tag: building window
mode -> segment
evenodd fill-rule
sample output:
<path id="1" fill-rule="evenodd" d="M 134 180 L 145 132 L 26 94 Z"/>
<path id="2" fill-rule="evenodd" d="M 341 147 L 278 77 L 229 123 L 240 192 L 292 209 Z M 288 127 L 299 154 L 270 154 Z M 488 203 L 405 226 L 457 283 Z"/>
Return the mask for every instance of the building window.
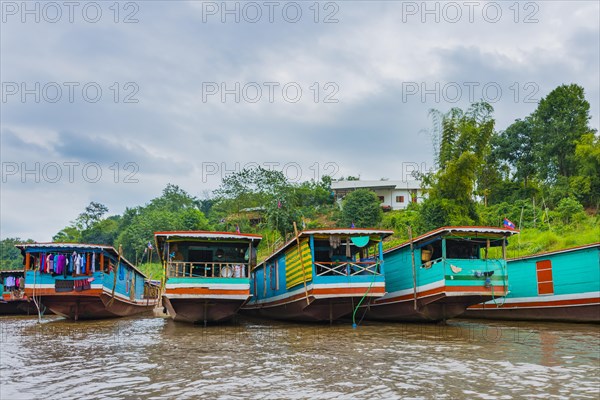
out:
<path id="1" fill-rule="evenodd" d="M 384 196 L 378 196 L 378 197 L 381 203 L 382 202 L 383 204 L 384 200 Z"/>
<path id="2" fill-rule="evenodd" d="M 543 260 L 536 262 L 536 269 L 538 288 L 538 295 L 550 295 L 554 294 L 553 282 L 552 269 L 552 264 L 550 260 Z"/>
<path id="3" fill-rule="evenodd" d="M 404 203 L 404 196 L 396 196 L 396 202 L 399 203 Z"/>

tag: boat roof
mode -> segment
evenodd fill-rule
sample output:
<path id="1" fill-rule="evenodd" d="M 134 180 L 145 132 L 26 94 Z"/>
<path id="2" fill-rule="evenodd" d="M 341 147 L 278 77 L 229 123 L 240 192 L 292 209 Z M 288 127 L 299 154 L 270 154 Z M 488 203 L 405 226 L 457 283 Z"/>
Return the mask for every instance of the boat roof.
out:
<path id="1" fill-rule="evenodd" d="M 93 244 L 73 243 L 58 243 L 46 242 L 44 243 L 24 243 L 15 245 L 15 247 L 25 250 L 29 248 L 42 249 L 61 249 L 71 251 L 95 249 L 101 250 L 113 256 L 118 259 L 119 257 L 118 251 L 113 246 Z M 125 257 L 121 256 L 121 261 L 139 273 L 145 278 L 147 278 L 146 274 L 141 271 L 129 261 Z"/>
<path id="2" fill-rule="evenodd" d="M 172 238 L 182 238 L 199 239 L 216 240 L 223 239 L 227 240 L 234 239 L 241 239 L 259 243 L 263 236 L 256 234 L 245 234 L 233 232 L 196 231 L 162 231 L 160 232 L 155 232 L 155 238 L 163 238 L 167 239 Z"/>
<path id="3" fill-rule="evenodd" d="M 548 256 L 553 255 L 586 249 L 595 248 L 595 247 L 600 249 L 600 242 L 595 243 L 567 248 L 558 250 L 543 252 L 538 253 L 526 256 L 511 258 L 506 261 L 514 261 L 530 259 L 535 258 Z"/>
<path id="4" fill-rule="evenodd" d="M 447 236 L 455 234 L 459 236 L 466 236 L 484 238 L 497 238 L 511 236 L 520 232 L 517 230 L 503 228 L 479 226 L 449 226 L 445 227 L 442 227 L 419 236 L 413 239 L 413 245 L 427 241 L 439 236 Z M 384 254 L 393 251 L 398 250 L 407 246 L 410 246 L 411 241 L 409 240 L 401 244 L 393 247 L 385 251 Z"/>
<path id="5" fill-rule="evenodd" d="M 7 274 L 18 273 L 22 274 L 24 273 L 24 269 L 20 269 L 16 270 L 0 270 L 0 274 Z"/>
<path id="6" fill-rule="evenodd" d="M 359 228 L 331 228 L 329 229 L 315 229 L 302 231 L 298 234 L 298 238 L 310 237 L 312 235 L 324 238 L 336 235 L 353 236 L 380 235 L 384 238 L 392 235 L 395 231 L 391 230 L 367 229 Z M 258 265 L 262 264 L 288 249 L 290 247 L 296 242 L 296 236 L 287 242 L 281 247 L 274 252 Z"/>

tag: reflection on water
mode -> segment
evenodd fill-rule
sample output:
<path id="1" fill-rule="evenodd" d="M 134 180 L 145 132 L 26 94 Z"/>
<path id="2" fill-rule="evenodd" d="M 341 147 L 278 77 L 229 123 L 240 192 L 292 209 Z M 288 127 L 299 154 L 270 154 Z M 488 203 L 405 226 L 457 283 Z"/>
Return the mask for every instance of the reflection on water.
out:
<path id="1" fill-rule="evenodd" d="M 518 398 L 526 396 L 553 398 L 579 397 L 597 399 L 600 392 L 600 333 L 598 325 L 453 321 L 446 325 L 394 324 L 368 323 L 353 330 L 350 323 L 332 325 L 302 325 L 253 320 L 243 320 L 234 324 L 204 328 L 160 318 L 138 318 L 71 322 L 52 315 L 39 324 L 34 317 L 0 317 L 0 399 L 101 398 L 349 398 Z"/>

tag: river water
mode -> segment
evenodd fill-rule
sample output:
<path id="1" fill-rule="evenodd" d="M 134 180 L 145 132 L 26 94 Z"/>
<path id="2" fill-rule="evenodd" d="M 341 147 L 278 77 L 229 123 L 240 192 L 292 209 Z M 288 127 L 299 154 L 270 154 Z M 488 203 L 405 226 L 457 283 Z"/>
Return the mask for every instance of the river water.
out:
<path id="1" fill-rule="evenodd" d="M 36 317 L 0 317 L 0 399 L 151 398 L 266 399 L 343 398 L 361 399 L 382 398 L 510 399 L 523 398 L 583 398 L 598 399 L 600 395 L 600 327 L 596 325 L 501 322 L 454 320 L 445 325 L 364 323 L 354 330 L 349 322 L 330 325 L 306 325 L 242 319 L 235 323 L 204 328 L 157 317 L 143 317 L 109 320 L 71 322 L 56 316 L 47 316 L 39 324 Z"/>

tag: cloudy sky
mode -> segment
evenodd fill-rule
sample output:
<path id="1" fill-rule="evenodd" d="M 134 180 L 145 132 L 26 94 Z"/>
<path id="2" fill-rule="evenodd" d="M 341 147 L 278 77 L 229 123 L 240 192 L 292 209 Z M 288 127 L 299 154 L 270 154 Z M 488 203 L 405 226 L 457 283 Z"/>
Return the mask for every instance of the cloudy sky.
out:
<path id="1" fill-rule="evenodd" d="M 75 218 L 91 200 L 105 203 L 113 215 L 158 196 L 167 183 L 174 183 L 202 199 L 219 185 L 221 177 L 246 166 L 260 165 L 281 170 L 292 180 L 359 175 L 363 179 L 404 179 L 410 169 L 432 167 L 429 110 L 468 106 L 471 101 L 483 99 L 493 103 L 498 131 L 535 110 L 537 101 L 563 82 L 582 84 L 592 108 L 592 126 L 598 130 L 600 99 L 599 88 L 600 10 L 598 1 L 474 2 L 347 1 L 247 2 L 170 1 L 94 2 L 1 2 L 1 145 L 2 173 L 0 237 L 19 237 L 45 241 Z"/>

